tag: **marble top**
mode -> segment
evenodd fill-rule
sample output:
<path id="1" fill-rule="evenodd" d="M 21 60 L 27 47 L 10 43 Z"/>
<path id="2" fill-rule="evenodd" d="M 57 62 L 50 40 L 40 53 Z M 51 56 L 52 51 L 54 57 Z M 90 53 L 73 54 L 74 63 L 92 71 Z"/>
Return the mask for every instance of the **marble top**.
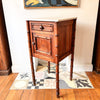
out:
<path id="1" fill-rule="evenodd" d="M 60 22 L 60 21 L 64 21 L 65 20 L 77 19 L 77 17 L 68 17 L 68 18 L 57 18 L 57 17 L 50 17 L 50 18 L 38 18 L 36 19 L 34 18 L 34 19 L 31 19 L 32 21 L 51 21 L 51 22 Z M 29 20 L 30 20 L 30 19 Z"/>

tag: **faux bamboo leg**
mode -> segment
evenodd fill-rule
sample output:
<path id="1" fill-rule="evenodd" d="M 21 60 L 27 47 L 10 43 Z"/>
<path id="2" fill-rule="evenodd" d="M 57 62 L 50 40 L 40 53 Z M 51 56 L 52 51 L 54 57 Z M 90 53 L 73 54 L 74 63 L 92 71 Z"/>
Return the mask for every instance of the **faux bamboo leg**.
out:
<path id="1" fill-rule="evenodd" d="M 61 97 L 59 95 L 59 64 L 57 64 L 56 67 L 56 94 L 57 98 Z"/>
<path id="2" fill-rule="evenodd" d="M 73 74 L 73 65 L 74 57 L 74 53 L 72 53 L 71 56 L 71 62 L 70 75 L 70 80 L 72 80 Z"/>
<path id="3" fill-rule="evenodd" d="M 50 61 L 48 61 L 48 73 L 50 73 Z"/>
<path id="4" fill-rule="evenodd" d="M 31 40 L 30 35 L 29 26 L 29 22 L 27 20 L 27 30 L 28 40 L 29 48 L 30 58 L 31 68 L 33 81 L 33 84 L 36 85 L 35 82 L 35 77 L 34 68 L 33 61 L 32 56 L 33 58 L 32 53 Z"/>
<path id="5" fill-rule="evenodd" d="M 73 29 L 72 39 L 72 43 L 71 47 L 72 45 L 71 56 L 71 62 L 70 75 L 70 80 L 72 80 L 73 74 L 73 67 L 74 57 L 74 53 L 75 41 L 75 32 L 76 20 L 74 20 Z"/>
<path id="6" fill-rule="evenodd" d="M 31 68 L 33 81 L 33 84 L 36 85 L 35 80 L 35 79 L 34 66 L 32 57 L 32 53 L 31 50 L 32 52 L 31 48 L 29 48 L 30 54 L 30 58 Z"/>
<path id="7" fill-rule="evenodd" d="M 32 56 L 30 57 L 31 65 L 32 76 L 33 80 L 33 84 L 36 85 L 35 80 L 35 78 L 34 67 Z"/>

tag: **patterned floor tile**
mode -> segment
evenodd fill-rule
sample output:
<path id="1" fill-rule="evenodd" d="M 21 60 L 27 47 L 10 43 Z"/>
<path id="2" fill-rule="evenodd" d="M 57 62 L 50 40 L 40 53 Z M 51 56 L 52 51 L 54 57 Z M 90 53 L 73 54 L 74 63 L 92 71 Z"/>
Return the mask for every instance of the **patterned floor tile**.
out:
<path id="1" fill-rule="evenodd" d="M 29 80 L 18 80 L 14 81 L 14 82 L 10 89 L 27 89 L 28 83 Z"/>
<path id="2" fill-rule="evenodd" d="M 30 73 L 19 73 L 17 77 L 12 85 L 10 89 L 55 89 L 56 87 L 56 72 L 55 74 L 56 69 L 55 64 L 51 63 L 50 68 L 50 73 L 48 73 L 47 62 L 40 63 L 42 62 L 40 60 L 39 65 L 37 69 L 37 72 L 35 72 L 36 80 L 36 86 L 33 85 L 32 78 L 32 74 Z M 73 79 L 74 80 L 70 81 L 70 72 L 68 72 L 66 66 L 61 66 L 59 69 L 59 83 L 60 89 L 68 89 L 72 88 L 74 89 L 89 88 L 93 88 L 93 87 L 89 79 L 88 80 L 88 76 L 84 73 L 86 72 L 74 72 L 73 75 Z"/>
<path id="3" fill-rule="evenodd" d="M 37 72 L 35 75 L 36 79 L 43 79 L 45 74 L 44 72 Z"/>
<path id="4" fill-rule="evenodd" d="M 44 85 L 45 89 L 52 89 L 53 87 L 54 85 L 55 87 L 56 81 L 55 79 L 45 79 L 44 81 Z"/>

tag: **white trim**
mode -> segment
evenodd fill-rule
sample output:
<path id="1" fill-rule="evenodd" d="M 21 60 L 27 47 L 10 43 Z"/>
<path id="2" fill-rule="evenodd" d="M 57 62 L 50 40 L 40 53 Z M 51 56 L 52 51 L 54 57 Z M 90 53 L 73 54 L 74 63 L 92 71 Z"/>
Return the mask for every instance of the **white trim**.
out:
<path id="1" fill-rule="evenodd" d="M 31 66 L 25 66 L 21 65 L 23 66 L 19 65 L 13 65 L 12 68 L 12 72 L 15 73 L 16 73 L 29 72 L 31 72 Z"/>
<path id="2" fill-rule="evenodd" d="M 74 66 L 74 70 L 72 71 L 77 72 L 84 72 L 82 71 L 88 72 L 92 72 L 93 70 L 93 65 L 91 64 L 85 64 L 83 65 L 76 65 Z M 12 66 L 12 72 L 14 73 L 27 72 L 31 72 L 31 66 L 19 66 L 16 65 Z M 70 71 L 70 66 L 67 65 L 67 70 Z M 60 64 L 60 68 L 61 66 L 63 64 Z"/>
<path id="3" fill-rule="evenodd" d="M 91 64 L 84 64 L 82 65 L 74 65 L 73 70 L 75 72 L 81 72 L 85 71 L 86 72 L 92 72 L 93 70 L 93 65 Z M 67 65 L 67 70 L 70 71 L 70 65 Z M 64 65 L 62 64 L 60 63 L 60 65 Z"/>
<path id="4" fill-rule="evenodd" d="M 31 72 L 31 65 L 13 65 L 12 68 L 12 72 L 15 73 L 27 72 Z M 38 58 L 34 58 L 33 56 L 34 69 L 36 71 L 38 64 Z"/>
<path id="5" fill-rule="evenodd" d="M 92 72 L 93 70 L 93 65 L 91 64 L 76 64 L 74 63 L 73 71 L 78 72 L 82 72 L 83 71 L 88 72 Z M 70 58 L 71 60 L 71 55 L 68 57 L 67 57 L 60 62 L 60 65 L 66 65 L 67 66 L 67 70 L 70 71 L 70 66 L 71 62 Z"/>
<path id="6" fill-rule="evenodd" d="M 93 70 L 93 65 L 91 64 L 86 64 L 82 65 L 76 65 L 75 64 L 74 69 L 75 73 L 77 70 L 79 73 L 79 71 L 92 72 Z"/>

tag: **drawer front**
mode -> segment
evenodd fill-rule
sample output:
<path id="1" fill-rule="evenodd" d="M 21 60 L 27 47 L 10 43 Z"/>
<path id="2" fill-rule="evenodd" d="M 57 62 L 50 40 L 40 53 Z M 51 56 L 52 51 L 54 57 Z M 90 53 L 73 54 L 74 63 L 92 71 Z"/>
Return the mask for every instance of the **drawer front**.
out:
<path id="1" fill-rule="evenodd" d="M 52 32 L 54 31 L 54 27 L 53 24 L 49 24 L 41 23 L 31 23 L 31 30 L 39 31 Z"/>

